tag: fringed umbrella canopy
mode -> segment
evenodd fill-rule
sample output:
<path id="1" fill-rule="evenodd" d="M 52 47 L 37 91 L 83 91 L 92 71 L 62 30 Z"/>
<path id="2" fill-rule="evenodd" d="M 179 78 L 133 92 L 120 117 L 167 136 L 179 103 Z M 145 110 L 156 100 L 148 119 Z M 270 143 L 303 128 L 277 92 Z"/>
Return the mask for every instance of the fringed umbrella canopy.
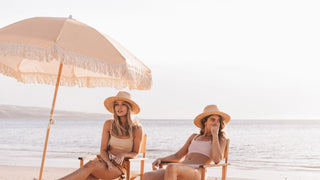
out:
<path id="1" fill-rule="evenodd" d="M 54 109 L 59 85 L 68 86 L 91 87 L 111 87 L 119 89 L 128 87 L 130 89 L 147 90 L 151 88 L 152 82 L 151 71 L 140 61 L 132 54 L 117 42 L 111 38 L 86 25 L 71 18 L 37 17 L 20 21 L 0 29 L 0 72 L 8 76 L 14 77 L 19 81 L 25 83 L 39 83 L 55 85 L 55 91 L 50 116 L 49 124 L 47 130 L 39 178 L 41 180 L 51 124 L 54 122 L 53 117 Z"/>
<path id="2" fill-rule="evenodd" d="M 117 42 L 108 36 L 101 33 L 87 25 L 70 18 L 40 17 L 35 17 L 15 23 L 0 29 L 0 72 L 8 76 L 15 77 L 18 81 L 26 83 L 41 83 L 54 85 L 56 82 L 60 63 L 63 63 L 60 85 L 66 86 L 93 87 L 113 87 L 118 89 L 127 87 L 131 89 L 146 90 L 151 88 L 152 80 L 150 69 L 146 66 L 132 54 Z"/>

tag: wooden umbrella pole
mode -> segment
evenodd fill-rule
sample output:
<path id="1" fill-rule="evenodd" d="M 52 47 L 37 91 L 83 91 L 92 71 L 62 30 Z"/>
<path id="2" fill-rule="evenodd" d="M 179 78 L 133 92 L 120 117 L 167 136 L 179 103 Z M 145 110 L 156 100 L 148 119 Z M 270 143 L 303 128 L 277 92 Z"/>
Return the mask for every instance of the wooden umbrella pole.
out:
<path id="1" fill-rule="evenodd" d="M 52 105 L 50 114 L 50 118 L 49 123 L 47 129 L 46 137 L 45 142 L 43 153 L 41 166 L 40 170 L 39 179 L 40 180 L 42 179 L 42 175 L 44 166 L 44 163 L 46 155 L 47 146 L 50 130 L 51 124 L 54 124 L 53 115 L 55 106 L 56 98 L 57 95 L 60 82 L 61 75 L 63 66 L 63 63 L 60 63 L 58 76 L 57 79 L 56 83 L 54 96 Z"/>

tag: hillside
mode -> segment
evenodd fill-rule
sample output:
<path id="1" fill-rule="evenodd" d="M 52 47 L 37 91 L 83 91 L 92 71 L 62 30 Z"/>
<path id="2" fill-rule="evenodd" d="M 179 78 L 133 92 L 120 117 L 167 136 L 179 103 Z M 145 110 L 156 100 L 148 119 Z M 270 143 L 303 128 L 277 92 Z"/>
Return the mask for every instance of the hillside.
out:
<path id="1" fill-rule="evenodd" d="M 21 106 L 9 105 L 0 105 L 0 119 L 19 119 L 23 118 L 28 119 L 38 119 L 49 118 L 50 112 L 50 108 L 32 107 Z M 69 111 L 55 110 L 54 115 L 54 119 L 106 119 L 111 117 L 111 115 L 109 114 L 91 113 L 79 112 Z"/>

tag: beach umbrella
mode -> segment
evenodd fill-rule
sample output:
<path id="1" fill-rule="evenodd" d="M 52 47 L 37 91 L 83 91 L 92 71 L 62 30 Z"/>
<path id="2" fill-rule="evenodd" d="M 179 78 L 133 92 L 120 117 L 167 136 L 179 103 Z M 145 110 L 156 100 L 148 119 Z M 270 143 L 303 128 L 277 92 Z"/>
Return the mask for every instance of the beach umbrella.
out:
<path id="1" fill-rule="evenodd" d="M 55 85 L 55 89 L 46 136 L 39 176 L 41 180 L 51 124 L 54 122 L 53 117 L 56 98 L 59 86 L 68 86 L 91 87 L 89 88 L 100 87 L 125 88 L 143 90 L 147 90 L 151 88 L 152 81 L 151 70 L 126 49 L 110 37 L 99 32 L 95 29 L 70 17 L 69 18 L 53 17 L 37 17 L 26 19 L 7 26 L 0 29 L 0 72 L 5 75 L 12 77 L 23 83 L 38 83 Z"/>

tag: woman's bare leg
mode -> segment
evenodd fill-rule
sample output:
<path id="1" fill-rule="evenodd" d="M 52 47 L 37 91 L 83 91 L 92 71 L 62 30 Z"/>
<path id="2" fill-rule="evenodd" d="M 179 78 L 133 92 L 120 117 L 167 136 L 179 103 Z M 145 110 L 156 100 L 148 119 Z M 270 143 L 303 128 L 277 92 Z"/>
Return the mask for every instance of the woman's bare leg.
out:
<path id="1" fill-rule="evenodd" d="M 96 165 L 96 161 L 89 161 L 89 162 L 85 164 L 85 165 L 68 175 L 58 180 L 80 180 L 84 179 L 83 180 L 87 179 L 87 178 L 91 173 L 94 169 Z"/>
<path id="2" fill-rule="evenodd" d="M 115 168 L 111 170 L 109 170 L 106 166 L 104 162 L 101 162 L 97 160 L 92 160 L 87 163 L 82 167 L 78 169 L 70 174 L 58 180 L 77 180 L 105 179 L 113 179 L 121 175 L 121 173 L 119 169 Z"/>
<path id="3" fill-rule="evenodd" d="M 91 175 L 90 175 L 85 179 L 88 180 L 99 180 L 99 179 Z"/>
<path id="4" fill-rule="evenodd" d="M 163 180 L 164 178 L 165 169 L 161 169 L 157 170 L 144 173 L 143 178 L 143 180 Z"/>
<path id="5" fill-rule="evenodd" d="M 164 178 L 164 180 L 177 180 L 179 177 L 179 179 L 188 180 L 200 180 L 201 178 L 201 174 L 200 170 L 186 165 L 180 164 L 169 164 L 166 168 Z"/>

